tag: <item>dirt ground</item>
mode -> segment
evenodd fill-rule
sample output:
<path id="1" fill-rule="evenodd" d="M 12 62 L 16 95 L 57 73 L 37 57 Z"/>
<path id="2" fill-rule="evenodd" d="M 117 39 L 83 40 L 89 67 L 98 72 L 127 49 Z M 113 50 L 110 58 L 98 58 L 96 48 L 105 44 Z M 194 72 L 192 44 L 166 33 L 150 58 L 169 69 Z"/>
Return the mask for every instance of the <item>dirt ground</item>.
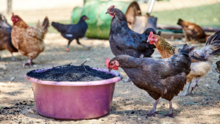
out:
<path id="1" fill-rule="evenodd" d="M 157 107 L 158 114 L 154 117 L 146 118 L 147 113 L 149 113 L 153 105 L 154 101 L 145 91 L 139 89 L 130 82 L 126 83 L 118 82 L 116 84 L 111 110 L 109 114 L 98 119 L 82 120 L 57 120 L 50 118 L 44 117 L 38 114 L 35 109 L 35 103 L 31 83 L 24 79 L 24 75 L 31 70 L 67 64 L 71 62 L 75 65 L 79 65 L 87 59 L 87 64 L 93 67 L 105 68 L 105 60 L 107 57 L 112 58 L 113 56 L 110 49 L 108 40 L 85 39 L 85 38 L 81 39 L 81 43 L 93 47 L 89 50 L 88 50 L 78 45 L 73 41 L 70 48 L 70 52 L 66 53 L 65 49 L 68 42 L 57 33 L 47 33 L 45 40 L 46 48 L 44 52 L 39 55 L 40 56 L 33 61 L 37 64 L 32 67 L 23 68 L 22 65 L 29 59 L 23 56 L 19 53 L 14 53 L 16 60 L 12 62 L 10 53 L 7 51 L 0 51 L 0 124 L 19 124 L 17 123 L 25 124 L 73 124 L 71 123 L 80 124 L 110 124 L 114 123 L 119 124 L 135 124 L 144 123 L 142 124 L 151 123 L 161 124 L 182 123 L 191 123 L 195 124 L 202 123 L 220 124 L 220 86 L 217 82 L 219 78 L 219 74 L 214 71 L 215 65 L 215 61 L 212 70 L 209 74 L 199 81 L 199 87 L 196 88 L 192 95 L 188 96 L 178 96 L 173 99 L 174 114 L 175 118 L 163 117 L 162 115 L 168 113 L 168 101 L 161 99 Z M 67 8 L 63 9 L 56 9 L 33 11 L 17 11 L 27 22 L 38 22 L 36 21 L 43 18 L 47 15 L 52 20 L 65 20 L 70 18 L 72 8 Z M 124 76 L 126 76 L 122 69 L 117 70 Z M 158 52 L 155 52 L 154 57 L 159 56 Z M 9 16 L 7 16 L 8 20 Z"/>
<path id="2" fill-rule="evenodd" d="M 108 57 L 112 58 L 113 56 L 109 47 L 109 42 L 105 40 L 88 39 L 84 38 L 81 40 L 84 45 L 92 46 L 92 49 L 88 50 L 76 44 L 75 41 L 71 43 L 70 52 L 65 52 L 67 41 L 58 34 L 51 33 L 46 35 L 45 41 L 46 45 L 45 51 L 35 60 L 36 64 L 34 67 L 23 68 L 22 64 L 27 61 L 27 57 L 22 57 L 19 53 L 15 53 L 16 61 L 12 61 L 10 53 L 7 51 L 0 52 L 1 57 L 0 62 L 1 67 L 0 72 L 0 119 L 2 124 L 12 123 L 16 124 L 19 123 L 26 124 L 39 123 L 56 124 L 60 123 L 65 124 L 75 123 L 100 124 L 125 123 L 123 124 L 132 123 L 197 123 L 220 123 L 220 97 L 219 93 L 220 85 L 216 82 L 219 78 L 213 67 L 212 71 L 199 82 L 199 87 L 195 89 L 192 95 L 188 96 L 178 96 L 173 99 L 174 113 L 174 118 L 164 117 L 161 115 L 168 113 L 168 101 L 161 99 L 157 107 L 159 113 L 154 117 L 146 118 L 147 113 L 149 113 L 154 101 L 145 91 L 139 89 L 130 82 L 126 83 L 118 82 L 116 85 L 112 105 L 111 112 L 107 115 L 98 119 L 73 121 L 73 120 L 65 121 L 67 120 L 57 120 L 41 116 L 36 112 L 31 83 L 24 79 L 24 75 L 29 71 L 35 69 L 67 64 L 71 62 L 75 65 L 78 65 L 82 63 L 86 60 L 88 60 L 87 64 L 93 67 L 105 68 L 105 59 Z M 125 77 L 125 73 L 120 69 L 121 74 Z M 153 56 L 158 56 L 157 51 Z"/>

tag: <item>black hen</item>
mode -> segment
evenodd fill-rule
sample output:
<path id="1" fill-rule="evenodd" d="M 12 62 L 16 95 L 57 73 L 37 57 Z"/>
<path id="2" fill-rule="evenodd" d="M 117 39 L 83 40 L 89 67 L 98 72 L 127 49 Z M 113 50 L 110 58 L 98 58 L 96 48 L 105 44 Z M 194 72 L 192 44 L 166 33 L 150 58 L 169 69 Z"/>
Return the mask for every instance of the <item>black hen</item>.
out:
<path id="1" fill-rule="evenodd" d="M 0 14 L 0 50 L 4 50 L 7 49 L 12 55 L 12 60 L 14 60 L 14 57 L 12 53 L 14 52 L 18 52 L 18 50 L 12 45 L 11 38 L 11 34 L 12 26 L 7 23 L 7 21 L 4 16 Z"/>
<path id="2" fill-rule="evenodd" d="M 153 54 L 155 46 L 150 44 L 146 42 L 148 38 L 150 31 L 153 31 L 155 35 L 156 32 L 152 29 L 148 29 L 142 34 L 137 33 L 133 31 L 128 27 L 126 17 L 124 13 L 118 9 L 113 6 L 112 6 L 107 10 L 106 14 L 107 13 L 112 17 L 110 33 L 109 37 L 110 45 L 112 51 L 115 56 L 123 54 L 125 54 L 138 58 L 141 56 L 145 57 L 149 57 Z"/>
<path id="3" fill-rule="evenodd" d="M 177 96 L 180 91 L 183 90 L 184 86 L 186 83 L 187 76 L 190 72 L 190 68 L 191 62 L 189 55 L 187 54 L 195 48 L 193 47 L 189 47 L 189 46 L 185 44 L 183 48 L 179 53 L 174 55 L 169 58 L 164 59 L 146 58 L 136 58 L 126 55 L 120 55 L 115 57 L 111 60 L 107 59 L 106 64 L 109 70 L 113 69 L 116 70 L 120 67 L 123 69 L 137 87 L 146 91 L 152 97 L 156 100 L 153 108 L 149 114 L 148 116 L 154 116 L 156 112 L 156 106 L 159 100 L 159 98 L 163 98 L 170 101 L 170 109 L 169 113 L 166 115 L 173 117 L 172 107 L 172 103 L 171 101 L 173 97 Z"/>
<path id="4" fill-rule="evenodd" d="M 60 32 L 62 36 L 68 40 L 68 44 L 66 50 L 67 51 L 69 51 L 69 46 L 72 41 L 72 40 L 76 39 L 77 43 L 78 44 L 83 46 L 85 47 L 87 47 L 83 45 L 79 42 L 79 38 L 85 37 L 84 36 L 88 27 L 86 22 L 84 21 L 88 19 L 87 16 L 83 15 L 85 16 L 82 16 L 77 24 L 69 24 L 67 25 L 54 22 L 52 22 L 52 26 Z"/>

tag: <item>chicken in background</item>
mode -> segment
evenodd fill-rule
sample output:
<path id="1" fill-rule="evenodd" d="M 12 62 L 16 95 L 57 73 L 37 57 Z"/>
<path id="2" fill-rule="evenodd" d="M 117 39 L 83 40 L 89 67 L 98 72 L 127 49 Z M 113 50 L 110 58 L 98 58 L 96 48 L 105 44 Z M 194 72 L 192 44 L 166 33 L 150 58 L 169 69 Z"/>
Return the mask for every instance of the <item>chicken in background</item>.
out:
<path id="1" fill-rule="evenodd" d="M 90 47 L 84 45 L 79 42 L 79 38 L 81 38 L 85 36 L 86 31 L 88 27 L 87 23 L 84 21 L 88 19 L 88 17 L 84 15 L 80 18 L 80 19 L 78 23 L 76 24 L 61 24 L 56 22 L 52 22 L 52 26 L 58 31 L 59 31 L 64 38 L 68 40 L 68 44 L 66 49 L 67 53 L 69 50 L 69 46 L 71 42 L 75 39 L 76 39 L 77 43 L 78 44 L 83 46 L 89 49 Z"/>
<path id="2" fill-rule="evenodd" d="M 151 111 L 148 115 L 149 116 L 155 116 L 157 103 L 158 103 L 160 98 L 163 98 L 169 101 L 170 109 L 169 107 L 169 112 L 167 116 L 173 117 L 172 104 L 171 100 L 172 100 L 174 96 L 177 96 L 180 91 L 183 90 L 184 86 L 186 83 L 186 76 L 189 74 L 190 70 L 191 61 L 188 54 L 195 48 L 193 47 L 189 47 L 188 45 L 184 45 L 183 49 L 177 54 L 174 55 L 169 58 L 165 59 L 147 58 L 136 58 L 126 55 L 121 55 L 117 56 L 110 60 L 107 57 L 106 61 L 106 65 L 110 71 L 112 69 L 117 70 L 118 70 L 118 67 L 121 67 L 137 87 L 146 91 L 149 95 L 155 99 L 155 103 Z"/>
<path id="3" fill-rule="evenodd" d="M 11 19 L 13 23 L 12 30 L 11 34 L 12 42 L 15 48 L 17 48 L 20 53 L 25 56 L 27 56 L 29 57 L 29 61 L 28 62 L 24 64 L 24 66 L 29 65 L 29 66 L 33 65 L 33 64 L 32 60 L 36 58 L 40 53 L 44 51 L 45 47 L 44 40 L 43 42 L 46 33 L 47 33 L 49 25 L 49 21 L 47 17 L 46 16 L 41 26 L 39 22 L 38 22 L 36 26 L 32 27 L 29 26 L 17 15 L 12 14 L 12 15 Z"/>
<path id="4" fill-rule="evenodd" d="M 18 52 L 18 51 L 13 45 L 11 41 L 11 34 L 12 26 L 8 24 L 7 20 L 6 19 L 3 15 L 0 14 L 0 50 L 4 50 L 6 49 L 10 52 L 12 56 L 12 60 L 16 60 L 15 59 L 13 55 L 13 52 Z"/>
<path id="5" fill-rule="evenodd" d="M 220 61 L 218 61 L 217 60 L 216 65 L 215 71 L 220 74 Z"/>
<path id="6" fill-rule="evenodd" d="M 216 72 L 220 74 L 220 61 L 217 61 L 216 64 L 216 69 L 215 67 Z M 219 77 L 218 83 L 220 86 L 220 75 Z"/>
<path id="7" fill-rule="evenodd" d="M 179 19 L 177 23 L 179 25 L 182 27 L 185 37 L 185 38 L 187 42 L 195 40 L 199 42 L 200 43 L 205 43 L 208 36 L 206 35 L 204 31 L 200 26 L 195 24 L 195 23 L 188 22 L 181 19 Z"/>
<path id="8" fill-rule="evenodd" d="M 190 94 L 194 90 L 197 85 L 198 81 L 207 74 L 211 69 L 213 60 L 219 55 L 218 51 L 220 51 L 220 41 L 219 43 L 220 37 L 220 30 L 213 35 L 209 37 L 206 43 L 206 47 L 205 45 L 201 50 L 194 50 L 191 52 L 190 53 L 190 58 L 192 62 L 191 67 L 191 71 L 187 76 L 187 82 L 189 82 L 186 89 L 184 94 L 181 95 L 187 95 L 189 94 L 189 90 L 190 84 L 191 86 Z M 168 58 L 173 55 L 174 55 L 176 50 L 167 42 L 161 37 L 157 35 L 153 34 L 153 32 L 151 32 L 148 38 L 148 41 L 150 44 L 154 44 L 157 48 L 162 58 Z M 191 83 L 193 79 L 196 79 L 195 82 L 191 85 Z"/>
<path id="9" fill-rule="evenodd" d="M 197 85 L 199 79 L 206 75 L 211 70 L 213 61 L 215 61 L 220 54 L 220 30 L 213 35 L 209 37 L 206 43 L 206 46 L 205 46 L 201 49 L 200 50 L 196 49 L 191 52 L 189 54 L 191 58 L 195 60 L 202 61 L 200 65 L 197 65 L 193 68 L 191 69 L 194 71 L 190 72 L 190 75 L 186 77 L 190 78 L 193 78 L 197 76 L 197 78 L 195 82 L 193 83 L 191 87 L 192 87 L 191 92 L 192 92 L 195 87 L 199 85 Z M 200 75 L 198 75 L 198 72 L 202 74 Z M 193 62 L 192 64 L 194 64 Z M 188 85 L 190 85 L 189 83 Z"/>

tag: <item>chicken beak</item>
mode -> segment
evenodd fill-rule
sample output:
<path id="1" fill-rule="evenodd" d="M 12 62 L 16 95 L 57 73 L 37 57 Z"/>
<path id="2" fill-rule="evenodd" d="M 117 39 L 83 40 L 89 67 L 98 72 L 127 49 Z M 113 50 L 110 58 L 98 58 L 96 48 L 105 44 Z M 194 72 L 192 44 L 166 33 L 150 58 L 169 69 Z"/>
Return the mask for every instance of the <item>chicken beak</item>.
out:
<path id="1" fill-rule="evenodd" d="M 151 41 L 149 40 L 148 38 L 147 42 Z"/>
<path id="2" fill-rule="evenodd" d="M 109 14 L 109 11 L 107 11 L 106 14 Z"/>
<path id="3" fill-rule="evenodd" d="M 88 16 L 87 19 L 88 20 L 89 20 Z"/>
<path id="4" fill-rule="evenodd" d="M 109 72 L 111 72 L 112 68 L 109 68 Z"/>

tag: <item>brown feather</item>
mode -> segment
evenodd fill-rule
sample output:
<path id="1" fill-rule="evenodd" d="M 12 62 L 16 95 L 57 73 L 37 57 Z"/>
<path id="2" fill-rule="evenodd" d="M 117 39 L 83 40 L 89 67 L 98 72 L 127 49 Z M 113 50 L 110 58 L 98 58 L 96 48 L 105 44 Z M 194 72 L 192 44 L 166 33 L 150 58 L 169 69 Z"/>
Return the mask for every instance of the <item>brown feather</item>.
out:
<path id="1" fill-rule="evenodd" d="M 26 24 L 19 16 L 16 16 L 20 19 L 15 23 L 13 24 L 12 33 L 12 42 L 13 44 L 18 50 L 22 55 L 27 56 L 31 59 L 35 59 L 40 53 L 44 51 L 45 45 L 43 41 L 45 33 L 46 33 L 49 25 L 49 21 L 47 17 L 45 19 L 41 27 L 38 23 L 35 27 L 31 27 Z"/>

